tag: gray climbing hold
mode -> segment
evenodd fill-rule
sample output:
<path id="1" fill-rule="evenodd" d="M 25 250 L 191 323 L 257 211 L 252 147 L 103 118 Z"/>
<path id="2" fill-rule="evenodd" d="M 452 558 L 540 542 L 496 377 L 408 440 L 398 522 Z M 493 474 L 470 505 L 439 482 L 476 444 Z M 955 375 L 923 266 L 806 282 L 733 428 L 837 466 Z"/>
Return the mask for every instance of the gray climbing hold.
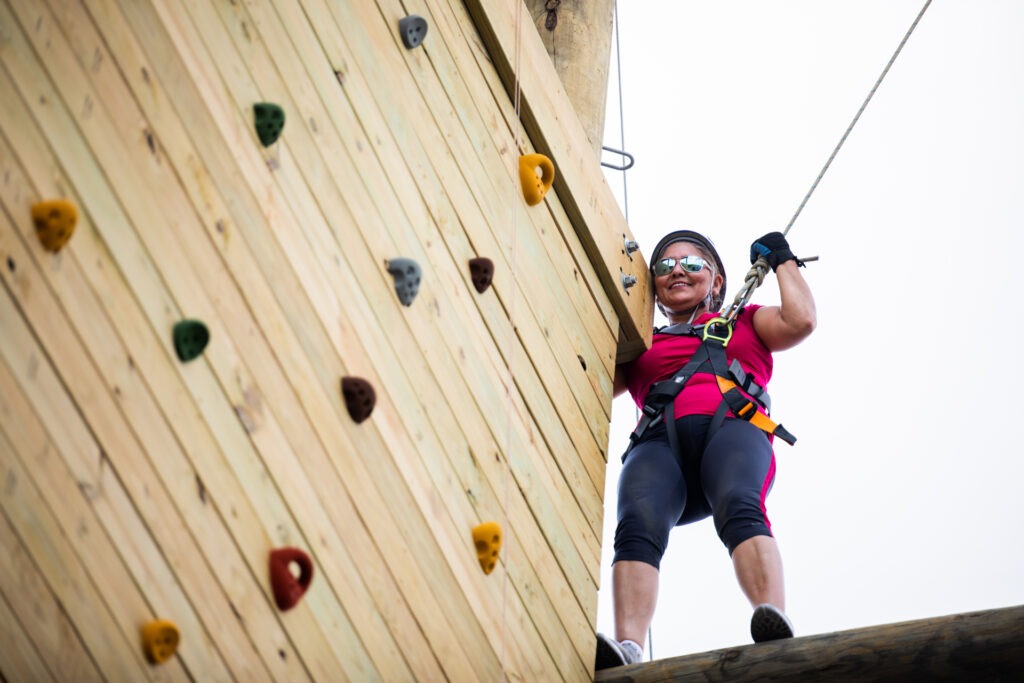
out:
<path id="1" fill-rule="evenodd" d="M 401 303 L 405 306 L 410 306 L 417 295 L 420 284 L 422 272 L 420 266 L 416 261 L 406 258 L 396 258 L 388 261 L 388 272 L 393 276 L 397 295 Z"/>
<path id="2" fill-rule="evenodd" d="M 425 37 L 427 32 L 427 21 L 418 15 L 410 15 L 403 18 L 399 21 L 399 29 L 402 40 L 407 49 L 413 49 L 419 46 Z"/>

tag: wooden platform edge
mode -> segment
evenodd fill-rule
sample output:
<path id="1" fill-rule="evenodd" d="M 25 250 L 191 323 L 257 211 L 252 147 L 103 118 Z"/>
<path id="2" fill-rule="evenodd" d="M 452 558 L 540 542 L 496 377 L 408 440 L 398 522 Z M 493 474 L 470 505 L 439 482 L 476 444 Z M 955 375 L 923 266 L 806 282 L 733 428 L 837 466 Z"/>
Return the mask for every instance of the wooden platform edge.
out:
<path id="1" fill-rule="evenodd" d="M 813 680 L 843 681 L 958 680 L 1010 681 L 1024 680 L 1024 605 L 965 613 L 724 649 L 643 663 L 598 672 L 594 681 L 608 683 L 675 681 L 736 681 Z"/>

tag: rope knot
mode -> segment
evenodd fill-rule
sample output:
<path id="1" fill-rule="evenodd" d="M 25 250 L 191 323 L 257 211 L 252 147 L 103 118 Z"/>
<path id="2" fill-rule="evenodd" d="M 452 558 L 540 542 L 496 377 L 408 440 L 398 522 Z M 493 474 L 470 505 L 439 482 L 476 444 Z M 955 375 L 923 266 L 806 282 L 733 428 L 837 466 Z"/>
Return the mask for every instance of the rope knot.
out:
<path id="1" fill-rule="evenodd" d="M 767 261 L 764 257 L 759 257 L 751 267 L 746 276 L 745 283 L 751 285 L 750 290 L 755 289 L 762 284 L 770 267 Z"/>

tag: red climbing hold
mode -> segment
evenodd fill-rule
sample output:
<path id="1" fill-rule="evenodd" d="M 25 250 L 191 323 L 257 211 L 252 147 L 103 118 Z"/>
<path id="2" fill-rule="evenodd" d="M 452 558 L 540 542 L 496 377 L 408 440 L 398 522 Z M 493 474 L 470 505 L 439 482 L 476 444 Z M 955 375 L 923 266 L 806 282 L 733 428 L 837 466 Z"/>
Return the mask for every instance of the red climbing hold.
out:
<path id="1" fill-rule="evenodd" d="M 289 610 L 297 604 L 308 588 L 313 578 L 313 564 L 308 554 L 298 548 L 290 547 L 284 547 L 271 551 L 269 563 L 271 584 L 277 606 L 282 611 Z M 299 567 L 299 577 L 294 576 L 291 568 L 293 563 Z"/>

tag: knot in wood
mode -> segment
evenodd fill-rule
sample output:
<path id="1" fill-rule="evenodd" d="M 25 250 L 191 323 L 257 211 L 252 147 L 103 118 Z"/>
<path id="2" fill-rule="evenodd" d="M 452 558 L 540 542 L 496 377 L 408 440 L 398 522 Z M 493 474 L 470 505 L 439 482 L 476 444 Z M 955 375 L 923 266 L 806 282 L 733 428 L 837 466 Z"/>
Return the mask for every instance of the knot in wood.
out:
<path id="1" fill-rule="evenodd" d="M 546 0 L 545 7 L 547 14 L 545 20 L 545 28 L 549 31 L 553 31 L 557 27 L 558 19 L 557 10 L 561 3 L 561 0 Z"/>

